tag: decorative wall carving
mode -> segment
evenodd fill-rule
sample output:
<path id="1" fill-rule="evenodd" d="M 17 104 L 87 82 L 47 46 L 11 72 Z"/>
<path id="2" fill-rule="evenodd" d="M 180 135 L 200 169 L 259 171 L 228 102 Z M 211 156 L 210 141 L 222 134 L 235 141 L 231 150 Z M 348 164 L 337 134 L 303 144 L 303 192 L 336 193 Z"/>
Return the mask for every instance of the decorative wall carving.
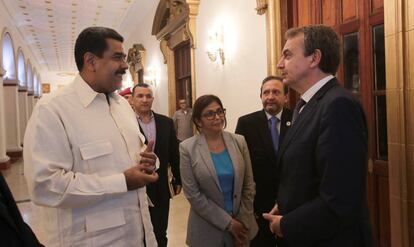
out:
<path id="1" fill-rule="evenodd" d="M 170 49 L 174 49 L 180 43 L 190 39 L 190 44 L 194 44 L 193 38 L 190 32 L 186 32 L 182 30 L 189 30 L 189 6 L 185 0 L 161 0 L 156 12 L 152 30 L 152 35 L 156 36 L 158 40 L 173 40 L 167 44 Z"/>
<path id="2" fill-rule="evenodd" d="M 262 15 L 266 13 L 268 6 L 268 0 L 256 0 L 257 2 L 257 7 L 255 8 L 257 12 L 258 15 Z"/>
<path id="3" fill-rule="evenodd" d="M 160 49 L 163 55 L 164 61 L 167 65 L 168 71 L 169 108 L 169 112 L 171 116 L 175 111 L 176 94 L 175 87 L 176 82 L 175 73 L 174 48 L 186 41 L 190 40 L 191 53 L 191 57 L 194 58 L 194 50 L 196 46 L 196 17 L 198 13 L 198 7 L 200 3 L 200 0 L 160 0 L 155 16 L 152 29 L 152 33 L 160 42 Z M 195 97 L 195 65 L 193 59 L 191 59 L 191 72 L 192 76 L 191 80 L 192 84 L 192 96 Z"/>
<path id="4" fill-rule="evenodd" d="M 142 44 L 134 44 L 133 47 L 128 50 L 127 62 L 129 65 L 129 71 L 131 75 L 134 84 L 137 84 L 139 80 L 139 71 L 144 70 L 146 50 Z"/>

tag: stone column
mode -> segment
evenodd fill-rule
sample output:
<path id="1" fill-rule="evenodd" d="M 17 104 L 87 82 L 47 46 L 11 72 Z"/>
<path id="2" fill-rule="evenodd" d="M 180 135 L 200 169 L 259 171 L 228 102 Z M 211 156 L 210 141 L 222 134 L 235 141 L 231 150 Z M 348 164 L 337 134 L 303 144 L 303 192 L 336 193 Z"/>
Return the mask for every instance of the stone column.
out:
<path id="1" fill-rule="evenodd" d="M 32 91 L 28 91 L 27 97 L 27 101 L 28 113 L 27 119 L 30 119 L 30 117 L 32 113 L 34 106 L 34 92 Z"/>
<path id="2" fill-rule="evenodd" d="M 11 80 L 3 80 L 4 100 L 4 105 L 6 129 L 6 147 L 7 155 L 11 158 L 16 160 L 22 156 L 22 151 L 20 133 L 20 124 L 19 120 L 20 114 L 19 115 L 18 92 L 18 87 L 19 81 L 15 79 Z"/>
<path id="3" fill-rule="evenodd" d="M 28 100 L 27 92 L 27 88 L 20 88 L 18 89 L 19 109 L 20 129 L 20 144 L 23 145 L 24 134 L 28 120 L 28 108 L 27 104 Z"/>
<path id="4" fill-rule="evenodd" d="M 0 169 L 2 170 L 6 169 L 10 167 L 10 159 L 6 154 L 6 133 L 4 113 L 4 100 L 3 83 L 3 79 L 2 79 L 5 72 L 0 66 Z"/>
<path id="5" fill-rule="evenodd" d="M 268 1 L 261 0 L 257 0 L 257 6 L 256 8 L 257 14 L 261 15 L 266 14 L 266 19 L 267 53 L 267 69 L 268 75 L 276 75 L 281 72 L 277 69 L 277 63 L 280 58 L 281 53 L 282 49 L 282 37 L 283 35 L 281 25 L 281 5 L 280 0 L 266 0 Z"/>
<path id="6" fill-rule="evenodd" d="M 39 96 L 38 95 L 34 95 L 34 100 L 33 107 L 36 105 L 39 99 Z"/>
<path id="7" fill-rule="evenodd" d="M 391 232 L 391 246 L 405 247 L 414 246 L 414 14 L 414 1 L 410 0 L 386 0 L 384 4 L 385 43 L 386 73 L 387 119 L 389 172 Z"/>

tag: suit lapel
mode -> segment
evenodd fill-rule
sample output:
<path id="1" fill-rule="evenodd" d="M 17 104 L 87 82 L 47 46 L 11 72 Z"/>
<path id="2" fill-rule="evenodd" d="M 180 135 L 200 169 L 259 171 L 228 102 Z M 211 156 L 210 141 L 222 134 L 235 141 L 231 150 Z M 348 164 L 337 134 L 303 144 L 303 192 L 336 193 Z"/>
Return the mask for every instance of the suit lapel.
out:
<path id="1" fill-rule="evenodd" d="M 242 186 L 243 185 L 244 171 L 244 165 L 241 159 L 241 154 L 238 146 L 237 145 L 236 141 L 229 133 L 225 132 L 223 132 L 223 138 L 231 159 L 233 165 L 234 177 L 234 183 L 233 194 L 238 194 L 238 192 Z M 233 212 L 237 212 L 238 210 L 239 205 L 237 202 L 237 200 L 233 200 Z"/>
<path id="2" fill-rule="evenodd" d="M 279 147 L 280 147 L 286 133 L 289 128 L 290 128 L 291 124 L 291 113 L 289 109 L 284 108 L 282 113 L 281 120 L 280 130 L 279 137 Z"/>
<path id="3" fill-rule="evenodd" d="M 154 150 L 158 150 L 160 147 L 160 145 L 164 145 L 162 143 L 163 140 L 162 139 L 163 133 L 160 132 L 165 129 L 163 128 L 162 127 L 162 122 L 159 115 L 153 112 L 154 116 L 154 118 L 156 129 L 156 141 L 155 145 Z"/>
<path id="4" fill-rule="evenodd" d="M 0 200 L 0 212 L 0 217 L 2 217 L 16 232 L 20 232 L 19 231 L 16 225 L 16 221 L 18 220 L 15 214 L 18 210 L 17 205 L 13 205 L 14 201 L 14 200 L 5 180 L 2 174 L 0 174 L 0 197 L 4 198 Z"/>
<path id="5" fill-rule="evenodd" d="M 293 138 L 300 129 L 306 127 L 307 120 L 313 116 L 318 104 L 320 100 L 328 90 L 337 85 L 337 81 L 336 78 L 333 78 L 324 85 L 310 100 L 303 109 L 298 117 L 295 122 L 287 133 L 280 149 L 279 150 L 278 160 L 277 164 L 279 164 L 280 160 Z"/>
<path id="6" fill-rule="evenodd" d="M 198 142 L 200 154 L 204 162 L 204 164 L 207 168 L 207 169 L 210 173 L 216 183 L 217 186 L 222 193 L 222 191 L 219 182 L 216 170 L 214 166 L 206 140 L 204 134 L 200 134 L 198 137 Z"/>

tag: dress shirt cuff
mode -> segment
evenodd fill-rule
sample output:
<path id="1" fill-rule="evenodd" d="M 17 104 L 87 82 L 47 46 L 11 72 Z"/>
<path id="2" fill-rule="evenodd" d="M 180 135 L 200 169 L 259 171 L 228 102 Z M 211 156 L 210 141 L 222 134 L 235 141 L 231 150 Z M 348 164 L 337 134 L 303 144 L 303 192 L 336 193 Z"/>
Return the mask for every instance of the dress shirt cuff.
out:
<path id="1" fill-rule="evenodd" d="M 107 193 L 120 193 L 127 192 L 127 188 L 125 175 L 122 173 L 118 173 L 120 174 L 109 175 L 111 176 L 102 177 L 102 182 Z"/>

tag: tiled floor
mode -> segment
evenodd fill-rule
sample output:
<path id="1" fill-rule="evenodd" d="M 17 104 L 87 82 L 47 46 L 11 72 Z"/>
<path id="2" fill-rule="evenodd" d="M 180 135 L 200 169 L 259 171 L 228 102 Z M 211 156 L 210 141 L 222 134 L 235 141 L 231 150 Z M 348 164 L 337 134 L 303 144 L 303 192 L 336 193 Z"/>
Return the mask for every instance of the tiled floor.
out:
<path id="1" fill-rule="evenodd" d="M 23 161 L 18 161 L 11 166 L 10 170 L 2 171 L 17 203 L 21 213 L 24 219 L 31 227 L 40 241 L 41 243 L 45 238 L 45 234 L 42 230 L 39 224 L 40 220 L 35 212 L 35 205 L 31 202 L 28 194 L 27 185 L 23 175 Z M 176 247 L 186 246 L 185 243 L 189 205 L 182 192 L 180 195 L 176 197 L 171 201 L 168 233 L 169 244 L 167 246 Z"/>

